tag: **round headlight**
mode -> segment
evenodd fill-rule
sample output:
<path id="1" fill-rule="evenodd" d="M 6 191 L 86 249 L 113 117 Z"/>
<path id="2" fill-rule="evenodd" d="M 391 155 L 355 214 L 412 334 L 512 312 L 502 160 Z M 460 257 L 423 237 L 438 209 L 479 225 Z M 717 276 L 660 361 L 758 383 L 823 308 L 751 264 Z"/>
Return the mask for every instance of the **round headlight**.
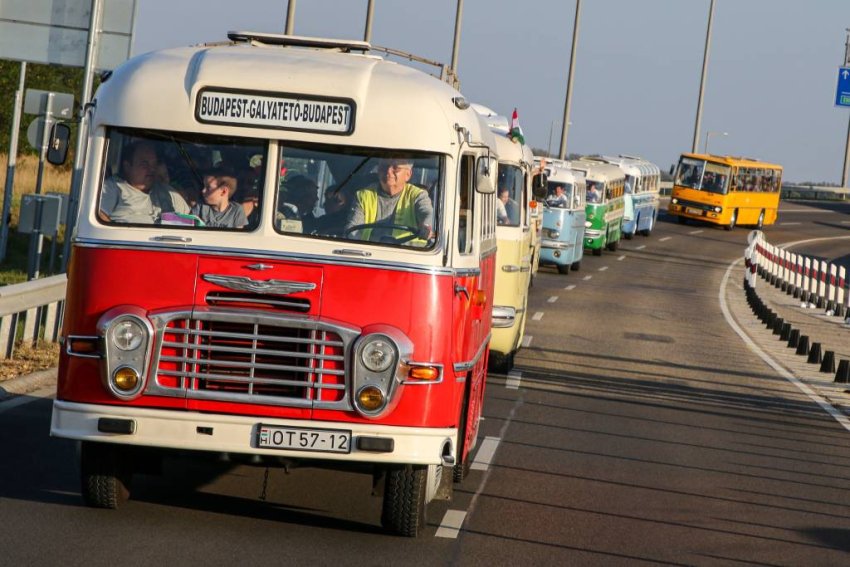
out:
<path id="1" fill-rule="evenodd" d="M 132 368 L 126 366 L 117 369 L 113 375 L 113 383 L 117 389 L 123 392 L 129 392 L 135 389 L 139 382 L 139 374 Z"/>
<path id="2" fill-rule="evenodd" d="M 364 411 L 374 411 L 380 409 L 384 403 L 384 394 L 377 386 L 366 386 L 359 391 L 357 396 L 358 404 Z"/>
<path id="3" fill-rule="evenodd" d="M 677 198 L 672 198 L 671 201 L 673 204 L 678 204 L 678 202 L 679 202 Z"/>
<path id="4" fill-rule="evenodd" d="M 385 371 L 393 364 L 395 357 L 395 349 L 389 341 L 382 339 L 375 339 L 366 344 L 361 352 L 361 359 L 365 367 L 372 372 L 381 372 Z"/>
<path id="5" fill-rule="evenodd" d="M 722 208 L 718 206 L 714 208 L 714 210 L 717 214 L 718 213 L 722 212 Z"/>
<path id="6" fill-rule="evenodd" d="M 113 326 L 110 333 L 112 342 L 118 349 L 125 351 L 136 350 L 142 343 L 145 332 L 141 325 L 136 321 L 131 319 L 126 319 Z"/>

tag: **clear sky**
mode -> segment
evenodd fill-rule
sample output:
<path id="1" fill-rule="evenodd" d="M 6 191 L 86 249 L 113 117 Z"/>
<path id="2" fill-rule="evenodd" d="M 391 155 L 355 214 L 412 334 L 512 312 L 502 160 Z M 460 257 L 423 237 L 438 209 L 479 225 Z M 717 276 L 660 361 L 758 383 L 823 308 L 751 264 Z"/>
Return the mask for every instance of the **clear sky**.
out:
<path id="1" fill-rule="evenodd" d="M 850 0 L 716 0 L 708 74 L 701 129 L 700 150 L 709 131 L 711 153 L 742 155 L 784 164 L 786 181 L 840 182 L 850 109 L 834 107 L 837 72 L 844 59 L 845 29 L 850 27 Z M 643 156 L 665 169 L 691 148 L 710 0 L 583 0 L 581 13 L 567 151 L 577 153 L 629 154 Z M 515 106 L 528 143 L 536 147 L 547 148 L 558 151 L 575 12 L 575 0 L 465 0 L 458 67 L 462 91 L 467 98 L 509 116 Z M 288 0 L 138 0 L 133 54 L 159 48 L 225 40 L 228 29 L 283 33 Z M 450 63 L 457 0 L 376 0 L 371 43 Z M 294 34 L 363 39 L 367 0 L 297 0 Z"/>

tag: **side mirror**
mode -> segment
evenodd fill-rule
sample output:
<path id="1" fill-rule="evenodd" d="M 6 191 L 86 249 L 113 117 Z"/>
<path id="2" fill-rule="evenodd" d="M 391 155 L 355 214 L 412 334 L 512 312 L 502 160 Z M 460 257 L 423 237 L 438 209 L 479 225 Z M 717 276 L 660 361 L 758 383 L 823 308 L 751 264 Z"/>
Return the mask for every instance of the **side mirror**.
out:
<path id="1" fill-rule="evenodd" d="M 495 162 L 489 155 L 478 158 L 476 166 L 475 185 L 476 191 L 483 194 L 490 194 L 495 193 L 495 185 L 492 179 L 495 172 L 493 166 Z"/>
<path id="2" fill-rule="evenodd" d="M 547 197 L 548 179 L 546 173 L 537 173 L 532 180 L 532 194 L 536 200 L 543 201 Z"/>
<path id="3" fill-rule="evenodd" d="M 675 169 L 675 164 L 672 164 L 670 167 L 669 173 L 672 177 L 674 175 Z"/>
<path id="4" fill-rule="evenodd" d="M 69 147 L 70 133 L 70 127 L 63 123 L 57 123 L 52 126 L 49 140 L 46 158 L 48 162 L 54 165 L 62 165 L 66 162 Z"/>

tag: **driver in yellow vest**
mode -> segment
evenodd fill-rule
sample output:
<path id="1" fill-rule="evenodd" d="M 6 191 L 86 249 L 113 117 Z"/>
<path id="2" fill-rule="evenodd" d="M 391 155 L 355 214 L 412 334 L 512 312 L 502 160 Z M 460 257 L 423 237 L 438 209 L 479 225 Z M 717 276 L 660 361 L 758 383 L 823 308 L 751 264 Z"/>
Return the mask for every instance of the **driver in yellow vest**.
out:
<path id="1" fill-rule="evenodd" d="M 381 241 L 397 243 L 409 242 L 413 245 L 424 246 L 427 240 L 433 237 L 433 206 L 427 191 L 408 182 L 413 174 L 413 161 L 409 158 L 380 159 L 377 170 L 380 187 L 370 186 L 357 190 L 345 231 L 362 240 Z"/>

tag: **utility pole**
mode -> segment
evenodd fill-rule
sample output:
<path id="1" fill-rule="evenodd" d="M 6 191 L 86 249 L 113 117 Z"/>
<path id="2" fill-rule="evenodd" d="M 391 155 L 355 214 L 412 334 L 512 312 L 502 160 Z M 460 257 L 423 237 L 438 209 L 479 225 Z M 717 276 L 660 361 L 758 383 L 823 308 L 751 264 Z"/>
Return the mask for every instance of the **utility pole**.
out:
<path id="1" fill-rule="evenodd" d="M 566 159 L 566 155 L 568 132 L 570 123 L 569 118 L 573 83 L 579 28 L 581 0 L 576 0 L 576 7 L 569 67 L 567 88 L 566 92 L 562 130 L 559 153 L 559 158 L 562 160 Z"/>
<path id="2" fill-rule="evenodd" d="M 374 10 L 374 0 L 368 0 L 367 9 L 367 14 L 365 26 L 364 37 L 364 41 L 371 43 L 372 25 Z"/>
<path id="3" fill-rule="evenodd" d="M 711 0 L 707 28 L 701 79 L 694 133 L 691 152 L 695 154 L 698 150 L 703 101 L 709 57 L 711 34 L 713 19 L 715 0 Z"/>
<path id="4" fill-rule="evenodd" d="M 296 0 L 288 0 L 287 17 L 286 15 L 285 34 L 288 35 L 292 35 L 294 28 L 295 16 Z"/>
<path id="5" fill-rule="evenodd" d="M 457 0 L 457 5 L 453 44 L 450 68 L 454 79 L 456 82 L 458 76 L 457 72 L 459 49 L 460 35 L 462 22 L 463 0 Z"/>
<path id="6" fill-rule="evenodd" d="M 848 127 L 847 138 L 845 147 L 844 162 L 842 170 L 842 179 L 841 184 L 843 188 L 848 188 L 848 176 L 850 173 L 850 150 L 850 118 L 848 118 Z M 846 29 L 847 34 L 845 46 L 845 54 L 844 67 L 850 67 L 850 28 Z"/>

